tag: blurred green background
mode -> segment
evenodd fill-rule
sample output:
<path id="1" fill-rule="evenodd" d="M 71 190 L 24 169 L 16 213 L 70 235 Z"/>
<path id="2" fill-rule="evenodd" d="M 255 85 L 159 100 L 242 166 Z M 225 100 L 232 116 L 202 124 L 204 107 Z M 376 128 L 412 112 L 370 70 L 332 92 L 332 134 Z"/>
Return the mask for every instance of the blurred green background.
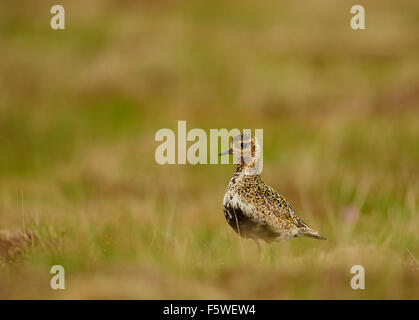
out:
<path id="1" fill-rule="evenodd" d="M 19 0 L 0 3 L 0 230 L 0 298 L 77 299 L 103 298 L 284 299 L 383 299 L 419 299 L 419 40 L 419 2 L 406 0 L 398 1 L 257 1 L 23 1 Z M 222 201 L 234 165 L 158 165 L 154 160 L 156 130 L 167 127 L 176 131 L 178 120 L 187 120 L 187 128 L 264 128 L 264 179 L 288 198 L 297 214 L 330 239 L 326 242 L 303 239 L 274 244 L 271 256 L 265 247 L 266 258 L 261 263 L 254 243 L 239 239 L 223 218 Z M 66 267 L 66 290 L 51 291 L 49 270 L 54 263 Z M 355 4 L 365 5 L 367 30 L 350 29 L 350 7 Z M 50 29 L 50 8 L 59 3 L 66 9 L 66 30 Z M 366 290 L 352 290 L 350 268 L 358 263 L 365 267 Z"/>

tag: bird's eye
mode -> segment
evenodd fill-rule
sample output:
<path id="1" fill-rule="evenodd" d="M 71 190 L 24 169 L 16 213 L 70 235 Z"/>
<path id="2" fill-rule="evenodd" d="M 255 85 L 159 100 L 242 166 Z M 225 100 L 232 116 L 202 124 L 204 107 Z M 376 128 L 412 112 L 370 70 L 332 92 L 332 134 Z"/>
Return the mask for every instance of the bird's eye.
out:
<path id="1" fill-rule="evenodd" d="M 243 142 L 241 144 L 241 148 L 246 148 L 248 144 Z"/>

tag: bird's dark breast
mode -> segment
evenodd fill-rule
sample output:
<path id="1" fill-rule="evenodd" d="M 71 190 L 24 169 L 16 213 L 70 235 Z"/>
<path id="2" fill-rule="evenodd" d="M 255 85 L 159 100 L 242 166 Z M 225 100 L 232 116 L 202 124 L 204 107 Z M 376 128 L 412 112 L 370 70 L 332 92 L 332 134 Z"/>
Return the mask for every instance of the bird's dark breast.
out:
<path id="1" fill-rule="evenodd" d="M 238 207 L 228 206 L 224 206 L 224 214 L 227 221 L 230 226 L 243 238 L 262 239 L 268 242 L 273 241 L 277 237 L 276 233 L 272 231 L 266 223 L 262 221 L 257 221 L 250 216 L 246 214 Z"/>

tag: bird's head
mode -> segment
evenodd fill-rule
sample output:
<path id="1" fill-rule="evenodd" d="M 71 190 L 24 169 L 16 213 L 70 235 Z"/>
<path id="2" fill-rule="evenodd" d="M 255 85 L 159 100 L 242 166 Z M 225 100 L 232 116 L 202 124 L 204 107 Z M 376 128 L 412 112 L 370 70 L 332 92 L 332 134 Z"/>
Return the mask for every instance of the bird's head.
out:
<path id="1" fill-rule="evenodd" d="M 238 166 L 244 169 L 249 168 L 259 169 L 259 163 L 261 151 L 260 146 L 256 137 L 246 133 L 242 133 L 233 137 L 233 138 L 230 144 L 230 148 L 227 150 L 219 154 L 221 156 L 231 154 L 234 156 L 234 163 L 238 164 Z"/>

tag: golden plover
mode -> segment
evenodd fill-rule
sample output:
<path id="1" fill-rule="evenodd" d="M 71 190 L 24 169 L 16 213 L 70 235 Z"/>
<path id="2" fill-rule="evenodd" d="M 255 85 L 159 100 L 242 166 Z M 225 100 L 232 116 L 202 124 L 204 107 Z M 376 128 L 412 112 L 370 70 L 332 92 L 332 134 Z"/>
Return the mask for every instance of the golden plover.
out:
<path id="1" fill-rule="evenodd" d="M 271 187 L 265 184 L 261 178 L 259 170 L 260 151 L 260 147 L 256 138 L 246 134 L 241 134 L 234 137 L 227 151 L 220 153 L 220 156 L 224 155 L 231 154 L 235 157 L 237 165 L 236 169 L 229 183 L 223 202 L 224 215 L 228 223 L 241 237 L 254 239 L 260 250 L 258 239 L 267 242 L 278 241 L 303 236 L 321 240 L 327 240 L 316 231 L 312 229 L 301 219 L 296 215 L 287 200 Z"/>

